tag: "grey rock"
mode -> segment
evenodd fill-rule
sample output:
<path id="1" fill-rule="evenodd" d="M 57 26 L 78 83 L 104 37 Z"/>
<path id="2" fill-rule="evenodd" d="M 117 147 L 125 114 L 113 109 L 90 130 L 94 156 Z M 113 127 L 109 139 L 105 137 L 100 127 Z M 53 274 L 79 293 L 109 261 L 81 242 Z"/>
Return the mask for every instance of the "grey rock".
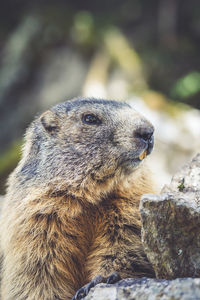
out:
<path id="1" fill-rule="evenodd" d="M 191 279 L 193 278 L 185 278 L 173 280 L 163 280 L 144 278 L 138 279 L 125 279 L 114 285 L 102 284 L 97 285 L 95 288 L 92 288 L 88 295 L 83 300 L 158 300 L 156 299 L 165 300 L 196 300 L 200 299 L 200 278 Z"/>
<path id="2" fill-rule="evenodd" d="M 173 279 L 179 277 L 200 277 L 200 153 L 194 159 L 173 177 L 170 185 L 164 187 L 160 195 L 144 195 L 141 201 L 140 208 L 142 223 L 142 237 L 144 248 L 148 258 L 152 264 L 156 273 L 157 278 Z"/>
<path id="3" fill-rule="evenodd" d="M 192 161 L 184 166 L 178 173 L 174 175 L 170 184 L 171 185 L 167 185 L 163 188 L 162 193 L 165 192 L 181 192 L 187 196 L 191 195 L 188 193 L 195 193 L 195 197 L 197 198 L 197 201 L 200 201 L 200 152 Z"/>

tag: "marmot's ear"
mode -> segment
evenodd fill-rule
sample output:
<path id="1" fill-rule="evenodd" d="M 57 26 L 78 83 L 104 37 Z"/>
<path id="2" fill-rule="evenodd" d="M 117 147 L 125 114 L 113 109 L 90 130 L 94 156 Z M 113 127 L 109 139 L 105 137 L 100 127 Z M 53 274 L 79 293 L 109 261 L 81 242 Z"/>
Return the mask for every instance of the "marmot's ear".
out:
<path id="1" fill-rule="evenodd" d="M 43 126 L 48 133 L 52 134 L 58 131 L 59 129 L 59 120 L 58 116 L 54 113 L 51 111 L 49 110 L 45 112 L 40 116 L 40 120 Z"/>

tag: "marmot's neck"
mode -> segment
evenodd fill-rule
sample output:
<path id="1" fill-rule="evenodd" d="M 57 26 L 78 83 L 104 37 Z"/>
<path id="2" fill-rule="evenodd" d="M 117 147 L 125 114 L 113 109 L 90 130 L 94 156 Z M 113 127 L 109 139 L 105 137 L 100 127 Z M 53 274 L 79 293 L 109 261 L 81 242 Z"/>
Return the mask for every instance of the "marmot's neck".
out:
<path id="1" fill-rule="evenodd" d="M 40 182 L 39 186 L 36 184 L 28 186 L 24 189 L 23 184 L 21 185 L 16 179 L 14 184 L 17 184 L 17 191 L 20 195 L 20 199 L 25 203 L 29 202 L 35 211 L 39 210 L 45 213 L 49 213 L 54 211 L 63 214 L 67 214 L 73 217 L 77 216 L 91 206 L 98 206 L 101 202 L 108 203 L 114 198 L 118 201 L 128 202 L 132 205 L 138 206 L 141 196 L 146 193 L 154 193 L 153 186 L 151 182 L 151 176 L 147 168 L 142 167 L 128 176 L 122 175 L 115 178 L 108 178 L 103 183 L 85 179 L 82 185 L 73 185 L 68 184 L 62 180 L 56 180 L 47 184 Z M 15 195 L 8 191 L 8 197 L 15 199 Z"/>

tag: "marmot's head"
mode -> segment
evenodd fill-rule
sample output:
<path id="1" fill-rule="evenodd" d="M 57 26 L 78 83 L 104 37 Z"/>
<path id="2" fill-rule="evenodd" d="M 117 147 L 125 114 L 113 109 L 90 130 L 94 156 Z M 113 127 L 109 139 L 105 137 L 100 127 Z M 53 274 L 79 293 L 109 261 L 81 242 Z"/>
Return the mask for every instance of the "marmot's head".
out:
<path id="1" fill-rule="evenodd" d="M 122 102 L 114 101 L 90 99 L 74 99 L 74 100 L 57 105 L 44 113 L 40 117 L 34 121 L 27 134 L 27 144 L 25 147 L 22 167 L 20 171 L 26 181 L 31 180 L 46 182 L 62 182 L 62 185 L 75 190 L 80 189 L 87 189 L 99 187 L 105 190 L 108 182 L 116 182 L 120 176 L 128 175 L 136 170 L 143 160 L 151 151 L 153 147 L 153 126 L 144 117 L 134 110 L 127 104 Z"/>

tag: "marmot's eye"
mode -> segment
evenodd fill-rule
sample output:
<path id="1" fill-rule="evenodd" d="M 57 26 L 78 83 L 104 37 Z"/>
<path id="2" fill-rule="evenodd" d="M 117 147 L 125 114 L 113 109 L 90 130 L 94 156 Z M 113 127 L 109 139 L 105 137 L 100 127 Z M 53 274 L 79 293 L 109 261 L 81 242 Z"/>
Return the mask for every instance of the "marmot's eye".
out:
<path id="1" fill-rule="evenodd" d="M 96 125 L 101 123 L 101 122 L 98 117 L 93 114 L 87 114 L 83 116 L 82 119 L 83 123 L 85 123 L 91 125 Z"/>

